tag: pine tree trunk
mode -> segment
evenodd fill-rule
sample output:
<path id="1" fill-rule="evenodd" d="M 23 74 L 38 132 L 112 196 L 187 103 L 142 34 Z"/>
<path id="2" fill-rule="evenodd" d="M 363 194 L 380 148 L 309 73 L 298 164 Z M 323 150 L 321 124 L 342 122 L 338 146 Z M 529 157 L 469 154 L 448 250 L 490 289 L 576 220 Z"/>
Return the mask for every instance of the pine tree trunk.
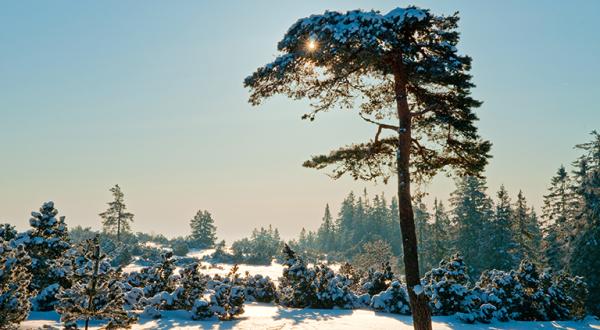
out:
<path id="1" fill-rule="evenodd" d="M 93 241 L 94 243 L 94 259 L 93 273 L 92 278 L 90 284 L 90 289 L 88 299 L 88 315 L 86 319 L 85 325 L 85 329 L 88 329 L 89 320 L 91 314 L 95 312 L 94 300 L 96 290 L 98 273 L 99 269 L 100 253 L 100 248 L 98 238 L 98 236 L 96 236 Z"/>
<path id="2" fill-rule="evenodd" d="M 416 234 L 410 187 L 410 156 L 412 139 L 411 134 L 411 115 L 408 105 L 406 88 L 407 80 L 401 56 L 394 61 L 393 67 L 395 84 L 395 93 L 399 123 L 397 158 L 398 196 L 399 215 L 403 246 L 403 256 L 405 268 L 405 273 L 413 321 L 414 330 L 432 330 L 431 315 L 428 305 L 428 297 L 420 290 L 419 295 L 415 294 L 413 288 L 420 284 L 419 266 Z"/>

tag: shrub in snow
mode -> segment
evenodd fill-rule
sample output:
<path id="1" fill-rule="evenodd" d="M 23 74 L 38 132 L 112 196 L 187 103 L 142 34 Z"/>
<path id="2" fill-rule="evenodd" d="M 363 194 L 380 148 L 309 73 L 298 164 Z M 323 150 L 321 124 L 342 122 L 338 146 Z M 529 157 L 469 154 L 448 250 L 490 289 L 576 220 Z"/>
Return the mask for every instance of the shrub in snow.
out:
<path id="1" fill-rule="evenodd" d="M 482 293 L 481 297 L 484 302 L 494 305 L 497 309 L 495 313 L 496 318 L 501 321 L 507 321 L 511 318 L 516 318 L 523 302 L 524 290 L 517 278 L 515 271 L 508 272 L 497 270 L 489 270 L 482 273 L 479 280 L 475 286 L 480 289 Z"/>
<path id="2" fill-rule="evenodd" d="M 175 289 L 175 282 L 173 277 L 175 268 L 172 252 L 168 251 L 162 254 L 160 262 L 151 267 L 143 269 L 140 279 L 144 286 L 143 290 L 146 297 L 152 297 L 159 293 L 164 291 L 171 292 Z"/>
<path id="3" fill-rule="evenodd" d="M 375 295 L 371 299 L 370 306 L 375 310 L 390 313 L 409 315 L 410 313 L 409 298 L 405 287 L 398 281 L 393 281 L 386 290 Z"/>
<path id="4" fill-rule="evenodd" d="M 27 252 L 32 260 L 29 270 L 33 277 L 30 283 L 30 291 L 36 291 L 43 296 L 36 298 L 34 304 L 35 310 L 47 311 L 52 309 L 56 301 L 53 296 L 48 294 L 55 288 L 55 284 L 65 287 L 71 286 L 66 275 L 69 272 L 59 269 L 61 264 L 59 260 L 62 256 L 70 247 L 67 227 L 64 221 L 64 217 L 57 218 L 58 211 L 54 207 L 54 203 L 50 201 L 43 204 L 38 212 L 32 212 L 30 222 L 32 229 L 24 233 L 18 235 L 15 239 L 15 244 L 24 244 Z M 50 286 L 53 288 L 45 289 Z"/>
<path id="5" fill-rule="evenodd" d="M 494 305 L 490 304 L 482 304 L 477 308 L 473 308 L 473 310 L 469 312 L 460 312 L 456 314 L 459 319 L 464 322 L 469 324 L 473 323 L 477 321 L 483 323 L 489 323 L 492 321 L 496 314 L 497 309 Z"/>
<path id="6" fill-rule="evenodd" d="M 216 286 L 213 294 L 210 295 L 210 303 L 212 311 L 217 315 L 220 320 L 230 320 L 237 315 L 244 313 L 244 304 L 245 298 L 243 286 L 237 286 L 225 283 L 223 283 Z"/>
<path id="7" fill-rule="evenodd" d="M 585 303 L 587 296 L 587 286 L 581 277 L 573 277 L 563 272 L 555 275 L 544 273 L 540 276 L 540 289 L 546 294 L 545 307 L 546 316 L 548 320 L 567 320 L 575 318 L 578 319 L 585 317 Z"/>
<path id="8" fill-rule="evenodd" d="M 18 323 L 26 319 L 29 313 L 31 306 L 29 299 L 29 286 L 32 275 L 26 270 L 30 266 L 31 260 L 25 250 L 23 244 L 13 247 L 6 241 L 0 238 L 0 327 Z"/>
<path id="9" fill-rule="evenodd" d="M 427 272 L 422 280 L 425 293 L 429 296 L 432 312 L 436 315 L 451 315 L 460 312 L 470 312 L 473 298 L 470 293 L 467 287 L 469 280 L 466 268 L 461 255 L 456 254 L 448 260 L 441 261 L 439 267 Z"/>
<path id="10" fill-rule="evenodd" d="M 546 311 L 546 296 L 540 286 L 540 276 L 535 265 L 527 260 L 523 260 L 520 265 L 516 273 L 516 277 L 523 289 L 522 301 L 513 316 L 514 319 L 527 321 L 544 320 L 548 319 Z"/>
<path id="11" fill-rule="evenodd" d="M 139 305 L 142 298 L 144 298 L 144 294 L 142 289 L 141 288 L 133 287 L 128 287 L 128 289 L 125 294 L 125 307 L 129 309 L 136 309 Z"/>
<path id="12" fill-rule="evenodd" d="M 160 310 L 154 305 L 149 305 L 145 306 L 140 316 L 144 318 L 157 319 L 162 317 Z"/>
<path id="13" fill-rule="evenodd" d="M 359 292 L 361 288 L 361 275 L 359 271 L 353 266 L 350 263 L 346 262 L 341 265 L 338 272 L 346 278 L 349 282 L 349 288 L 354 292 Z"/>
<path id="14" fill-rule="evenodd" d="M 202 320 L 207 319 L 213 316 L 214 314 L 213 310 L 211 308 L 210 302 L 207 301 L 203 299 L 197 299 L 194 304 L 191 311 L 192 319 L 197 320 Z"/>
<path id="15" fill-rule="evenodd" d="M 394 279 L 394 275 L 390 264 L 391 263 L 387 262 L 382 264 L 380 270 L 375 270 L 372 268 L 369 269 L 366 277 L 362 279 L 361 284 L 363 291 L 371 295 L 374 295 L 386 290 Z"/>
<path id="16" fill-rule="evenodd" d="M 246 300 L 248 301 L 267 302 L 271 302 L 275 300 L 276 296 L 276 290 L 275 285 L 271 279 L 267 276 L 263 277 L 263 276 L 259 274 L 252 276 L 247 272 L 244 280 Z"/>
<path id="17" fill-rule="evenodd" d="M 175 304 L 177 309 L 191 310 L 195 303 L 195 301 L 203 295 L 207 285 L 208 278 L 199 271 L 198 263 L 193 263 L 180 270 L 180 278 L 179 285 L 175 290 L 173 294 L 175 297 Z"/>
<path id="18" fill-rule="evenodd" d="M 56 296 L 58 302 L 55 307 L 56 311 L 61 315 L 61 322 L 73 326 L 77 320 L 85 320 L 86 328 L 90 319 L 103 320 L 108 321 L 106 328 L 112 329 L 127 328 L 136 320 L 130 316 L 124 308 L 125 301 L 120 280 L 120 272 L 113 269 L 105 255 L 101 255 L 99 243 L 97 238 L 86 242 L 77 247 L 78 254 L 72 264 L 74 269 L 70 278 L 72 285 L 69 289 L 62 289 Z"/>
<path id="19" fill-rule="evenodd" d="M 336 274 L 327 266 L 323 264 L 315 266 L 315 276 L 312 285 L 315 291 L 315 300 L 309 303 L 311 308 L 331 308 L 335 307 L 344 308 L 354 308 L 357 304 L 357 296 L 351 291 L 349 286 L 352 282 L 350 281 L 344 276 L 340 274 Z"/>
<path id="20" fill-rule="evenodd" d="M 283 252 L 285 257 L 283 275 L 279 280 L 278 293 L 278 301 L 282 306 L 302 308 L 309 306 L 316 300 L 316 294 L 313 286 L 313 282 L 316 275 L 314 269 L 309 269 L 302 258 L 296 255 L 294 251 L 285 243 Z"/>

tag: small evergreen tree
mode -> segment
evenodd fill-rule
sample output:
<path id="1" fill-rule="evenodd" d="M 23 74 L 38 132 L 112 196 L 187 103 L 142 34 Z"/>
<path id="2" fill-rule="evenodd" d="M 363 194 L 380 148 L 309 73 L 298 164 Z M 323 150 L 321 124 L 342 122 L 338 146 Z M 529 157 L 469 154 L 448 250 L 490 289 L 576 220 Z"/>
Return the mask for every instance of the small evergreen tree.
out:
<path id="1" fill-rule="evenodd" d="M 191 239 L 192 243 L 197 247 L 202 248 L 210 248 L 214 246 L 216 241 L 216 228 L 213 221 L 211 214 L 207 211 L 199 210 L 189 224 L 192 230 Z"/>
<path id="2" fill-rule="evenodd" d="M 13 226 L 7 223 L 3 224 L 0 224 L 0 238 L 7 242 L 17 237 L 17 232 Z"/>
<path id="3" fill-rule="evenodd" d="M 130 232 L 130 223 L 133 222 L 134 214 L 126 211 L 127 209 L 124 200 L 124 195 L 118 184 L 109 190 L 113 193 L 113 201 L 108 203 L 109 207 L 105 212 L 98 214 L 103 220 L 102 224 L 105 232 L 115 234 L 118 242 L 121 242 L 121 235 L 124 233 Z"/>
<path id="4" fill-rule="evenodd" d="M 77 251 L 72 262 L 74 269 L 71 276 L 72 286 L 68 289 L 63 289 L 57 296 L 59 301 L 55 309 L 61 316 L 61 320 L 68 328 L 77 328 L 76 320 L 85 320 L 85 329 L 88 329 L 89 320 L 103 320 L 108 321 L 106 328 L 111 329 L 117 329 L 128 328 L 136 319 L 128 314 L 124 308 L 125 301 L 120 280 L 120 272 L 111 268 L 110 263 L 100 251 L 99 238 L 95 238 L 77 247 Z"/>
<path id="5" fill-rule="evenodd" d="M 70 247 L 68 231 L 63 217 L 57 218 L 58 211 L 54 206 L 54 202 L 50 201 L 43 204 L 38 212 L 31 212 L 30 224 L 32 229 L 19 235 L 15 240 L 15 244 L 24 244 L 27 252 L 31 259 L 29 270 L 33 277 L 30 283 L 30 292 L 37 292 L 37 296 L 33 301 L 33 309 L 40 311 L 48 311 L 53 309 L 53 306 L 56 301 L 54 294 L 58 291 L 60 287 L 69 287 L 70 283 L 66 275 L 65 271 L 61 266 L 61 259 L 63 255 Z"/>
<path id="6" fill-rule="evenodd" d="M 32 276 L 28 269 L 30 266 L 31 260 L 22 244 L 15 247 L 9 242 L 0 237 L 0 328 L 2 328 L 17 324 L 25 320 L 29 313 L 31 306 L 29 299 L 30 295 L 29 287 Z"/>
<path id="7" fill-rule="evenodd" d="M 430 257 L 429 264 L 433 264 L 438 263 L 451 256 L 448 254 L 451 253 L 452 247 L 451 235 L 452 231 L 450 219 L 446 213 L 444 206 L 441 200 L 434 199 L 433 216 L 433 222 L 431 226 L 431 237 L 429 240 L 430 245 L 425 248 L 429 250 L 428 256 Z"/>

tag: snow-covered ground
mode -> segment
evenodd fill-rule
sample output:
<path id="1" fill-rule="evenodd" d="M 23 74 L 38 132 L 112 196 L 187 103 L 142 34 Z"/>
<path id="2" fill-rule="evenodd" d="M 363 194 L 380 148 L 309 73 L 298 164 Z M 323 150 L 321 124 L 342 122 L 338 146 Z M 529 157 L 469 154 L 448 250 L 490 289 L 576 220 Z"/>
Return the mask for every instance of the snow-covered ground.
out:
<path id="1" fill-rule="evenodd" d="M 218 320 L 192 321 L 186 311 L 164 311 L 162 319 L 155 320 L 142 318 L 131 329 L 297 329 L 412 329 L 411 317 L 392 314 L 379 313 L 367 310 L 337 310 L 297 309 L 283 308 L 269 304 L 251 303 L 246 306 L 244 314 L 236 320 L 219 322 Z M 546 330 L 559 329 L 563 330 L 572 329 L 600 329 L 600 322 L 590 317 L 582 321 L 546 322 L 495 322 L 491 324 L 464 324 L 451 315 L 446 317 L 433 317 L 434 329 L 455 329 L 474 330 L 485 329 Z M 62 329 L 58 322 L 59 316 L 54 312 L 35 312 L 30 316 L 29 320 L 21 324 L 19 329 Z M 99 324 L 95 323 L 93 329 L 97 329 Z"/>

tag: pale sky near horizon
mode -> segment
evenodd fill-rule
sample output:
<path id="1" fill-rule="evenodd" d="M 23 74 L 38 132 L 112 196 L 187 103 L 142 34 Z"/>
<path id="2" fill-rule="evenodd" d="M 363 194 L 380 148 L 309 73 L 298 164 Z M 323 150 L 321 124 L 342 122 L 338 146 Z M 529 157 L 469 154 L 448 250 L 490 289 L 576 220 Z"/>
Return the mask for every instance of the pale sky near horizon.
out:
<path id="1" fill-rule="evenodd" d="M 539 208 L 551 176 L 561 164 L 568 165 L 578 154 L 572 146 L 589 140 L 589 132 L 600 127 L 600 113 L 597 97 L 600 92 L 600 38 L 597 23 L 600 1 L 413 1 L 162 1 L 3 1 L 0 5 L 0 220 L 26 229 L 30 212 L 47 200 L 53 200 L 69 225 L 99 226 L 99 216 L 111 198 L 109 188 L 118 182 L 123 189 L 129 209 L 136 215 L 133 230 L 174 236 L 188 234 L 188 223 L 198 209 L 209 209 L 216 221 L 219 236 L 229 241 L 249 234 L 252 228 L 272 224 L 287 238 L 295 236 L 302 227 L 316 230 L 327 202 L 337 214 L 338 205 L 350 190 L 393 195 L 395 181 L 387 186 L 342 179 L 334 182 L 323 173 L 300 166 L 311 155 L 323 153 L 335 147 L 372 138 L 375 130 L 350 111 L 335 111 L 318 116 L 314 122 L 299 120 L 308 103 L 277 97 L 254 109 L 247 102 L 248 91 L 242 87 L 242 79 L 276 56 L 276 44 L 296 19 L 328 10 L 374 9 L 386 12 L 395 7 L 415 4 L 446 15 L 460 10 L 462 39 L 458 50 L 473 57 L 474 95 L 485 103 L 478 111 L 480 134 L 494 144 L 487 174 L 490 195 L 503 183 L 514 197 L 521 188 L 531 204 Z M 454 187 L 451 181 L 441 177 L 428 186 L 429 197 L 447 198 Z"/>

